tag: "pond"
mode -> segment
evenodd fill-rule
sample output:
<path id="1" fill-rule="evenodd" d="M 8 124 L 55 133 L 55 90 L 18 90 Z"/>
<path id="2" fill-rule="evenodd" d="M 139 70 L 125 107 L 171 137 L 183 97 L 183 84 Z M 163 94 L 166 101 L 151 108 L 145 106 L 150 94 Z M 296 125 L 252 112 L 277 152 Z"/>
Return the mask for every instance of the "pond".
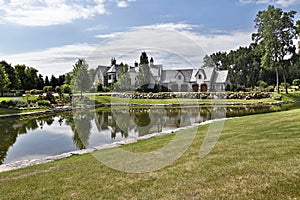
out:
<path id="1" fill-rule="evenodd" d="M 5 119 L 0 119 L 0 164 L 6 164 L 22 160 L 38 159 L 49 156 L 57 155 L 68 152 L 108 144 L 127 139 L 135 138 L 149 134 L 172 130 L 182 127 L 188 126 L 192 124 L 199 123 L 215 118 L 231 117 L 270 112 L 280 109 L 278 106 L 237 106 L 217 107 L 187 107 L 183 108 L 175 107 L 160 107 L 154 106 L 150 107 L 130 108 L 105 109 L 87 110 L 80 110 L 53 115 L 44 115 L 40 116 Z"/>

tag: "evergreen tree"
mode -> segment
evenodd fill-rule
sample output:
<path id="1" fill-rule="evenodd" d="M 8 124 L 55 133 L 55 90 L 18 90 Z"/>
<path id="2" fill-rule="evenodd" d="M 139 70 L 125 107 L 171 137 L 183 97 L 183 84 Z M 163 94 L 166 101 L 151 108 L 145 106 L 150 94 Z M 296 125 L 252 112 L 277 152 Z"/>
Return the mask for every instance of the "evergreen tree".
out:
<path id="1" fill-rule="evenodd" d="M 45 79 L 45 86 L 51 86 L 48 76 L 46 76 Z"/>
<path id="2" fill-rule="evenodd" d="M 52 75 L 50 80 L 50 84 L 54 90 L 56 87 L 57 85 L 58 87 L 58 79 L 53 75 Z"/>
<path id="3" fill-rule="evenodd" d="M 43 90 L 43 89 L 45 85 L 44 80 L 42 74 L 39 74 L 38 77 L 38 84 L 37 89 L 39 90 Z"/>
<path id="4" fill-rule="evenodd" d="M 150 70 L 148 57 L 146 53 L 147 52 L 142 52 L 141 57 L 140 55 L 140 60 L 139 69 L 136 76 L 136 85 L 138 89 L 144 92 L 148 90 L 148 87 L 150 83 L 151 79 L 151 72 Z"/>

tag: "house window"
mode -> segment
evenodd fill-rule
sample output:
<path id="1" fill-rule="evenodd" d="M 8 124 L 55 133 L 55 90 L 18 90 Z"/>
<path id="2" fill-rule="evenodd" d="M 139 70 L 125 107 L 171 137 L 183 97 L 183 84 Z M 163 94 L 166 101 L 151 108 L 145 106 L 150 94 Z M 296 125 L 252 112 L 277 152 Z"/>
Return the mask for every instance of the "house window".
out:
<path id="1" fill-rule="evenodd" d="M 202 79 L 202 77 L 200 73 L 198 76 L 199 79 Z"/>
<path id="2" fill-rule="evenodd" d="M 109 74 L 108 79 L 111 80 L 111 75 L 110 76 Z"/>
<path id="3" fill-rule="evenodd" d="M 178 80 L 181 80 L 182 78 L 182 76 L 180 75 L 178 75 Z"/>

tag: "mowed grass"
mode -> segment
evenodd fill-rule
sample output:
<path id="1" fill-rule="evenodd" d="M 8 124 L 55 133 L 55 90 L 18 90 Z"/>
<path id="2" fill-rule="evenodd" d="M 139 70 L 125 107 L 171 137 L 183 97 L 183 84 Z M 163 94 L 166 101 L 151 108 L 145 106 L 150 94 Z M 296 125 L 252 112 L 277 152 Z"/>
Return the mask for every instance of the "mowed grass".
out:
<path id="1" fill-rule="evenodd" d="M 99 96 L 97 94 L 93 95 L 88 95 L 89 99 L 95 100 L 95 103 L 102 103 L 123 104 L 190 104 L 213 103 L 217 102 L 226 103 L 266 103 L 275 102 L 277 101 L 269 98 L 263 99 L 254 99 L 250 100 L 240 99 L 218 99 L 220 100 L 212 99 L 214 100 L 208 99 L 191 99 L 183 98 L 163 99 L 137 99 L 123 98 L 107 96 Z"/>
<path id="2" fill-rule="evenodd" d="M 199 126 L 197 134 L 190 148 L 177 160 L 169 166 L 154 172 L 136 174 L 117 171 L 106 166 L 98 161 L 90 154 L 70 158 L 50 163 L 9 172 L 0 173 L 0 199 L 294 199 L 300 199 L 300 109 L 288 111 L 249 116 L 233 119 L 226 121 L 220 137 L 216 145 L 207 157 L 199 159 L 199 150 L 209 126 Z M 169 143 L 175 135 L 171 134 L 142 141 L 121 147 L 129 151 L 138 152 L 152 151 Z M 181 134 L 187 134 L 198 129 L 182 130 Z"/>

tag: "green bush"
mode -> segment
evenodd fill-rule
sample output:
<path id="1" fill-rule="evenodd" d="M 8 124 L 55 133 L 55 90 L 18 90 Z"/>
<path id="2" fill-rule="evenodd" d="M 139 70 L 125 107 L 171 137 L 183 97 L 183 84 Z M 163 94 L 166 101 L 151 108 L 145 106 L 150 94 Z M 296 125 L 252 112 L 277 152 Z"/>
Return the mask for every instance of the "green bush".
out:
<path id="1" fill-rule="evenodd" d="M 59 94 L 63 93 L 62 92 L 62 87 L 58 86 L 56 86 L 55 91 Z"/>
<path id="2" fill-rule="evenodd" d="M 64 84 L 61 86 L 62 92 L 62 93 L 69 94 L 71 94 L 72 93 L 71 88 L 72 87 L 68 84 Z"/>
<path id="3" fill-rule="evenodd" d="M 51 103 L 49 100 L 38 100 L 37 102 L 38 106 L 41 106 L 50 107 Z"/>
<path id="4" fill-rule="evenodd" d="M 16 107 L 20 108 L 21 107 L 27 107 L 27 105 L 28 105 L 26 101 L 20 100 L 22 101 L 10 100 L 8 101 L 3 101 L 0 103 L 0 107 L 3 108 L 7 108 Z"/>
<path id="5" fill-rule="evenodd" d="M 268 84 L 262 80 L 259 80 L 257 83 L 257 85 L 261 88 L 266 88 Z"/>
<path id="6" fill-rule="evenodd" d="M 31 89 L 33 90 L 31 90 L 28 92 L 32 95 L 36 95 L 44 93 L 43 92 L 43 90 Z M 26 93 L 27 93 L 27 92 L 26 91 Z"/>
<path id="7" fill-rule="evenodd" d="M 45 93 L 50 91 L 54 91 L 53 90 L 52 86 L 44 86 L 43 90 Z"/>
<path id="8" fill-rule="evenodd" d="M 274 92 L 274 87 L 273 86 L 269 86 L 266 88 L 267 92 Z"/>
<path id="9" fill-rule="evenodd" d="M 294 79 L 292 83 L 292 85 L 296 86 L 300 86 L 300 79 Z"/>

